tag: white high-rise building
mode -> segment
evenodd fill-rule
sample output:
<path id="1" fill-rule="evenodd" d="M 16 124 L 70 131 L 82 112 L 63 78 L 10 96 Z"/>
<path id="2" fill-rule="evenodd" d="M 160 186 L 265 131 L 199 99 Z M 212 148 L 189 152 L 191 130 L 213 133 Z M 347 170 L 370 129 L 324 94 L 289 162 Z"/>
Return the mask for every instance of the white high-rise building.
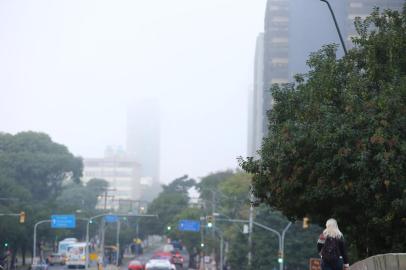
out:
<path id="1" fill-rule="evenodd" d="M 254 83 L 253 90 L 254 91 L 250 92 L 248 109 L 249 107 L 248 118 L 248 143 L 247 156 L 258 157 L 257 151 L 261 148 L 262 141 L 264 134 L 264 126 L 263 124 L 266 119 L 264 119 L 265 115 L 263 113 L 263 80 L 264 60 L 263 62 L 264 54 L 264 34 L 260 33 L 257 38 L 254 65 Z"/>
<path id="2" fill-rule="evenodd" d="M 103 179 L 108 182 L 109 186 L 104 195 L 107 197 L 99 199 L 99 207 L 103 208 L 105 203 L 106 209 L 118 209 L 120 201 L 131 200 L 139 200 L 140 196 L 140 181 L 141 165 L 133 158 L 129 157 L 122 151 L 116 151 L 111 148 L 107 148 L 104 158 L 84 158 L 83 163 L 84 165 L 82 181 L 85 183 L 94 178 Z"/>

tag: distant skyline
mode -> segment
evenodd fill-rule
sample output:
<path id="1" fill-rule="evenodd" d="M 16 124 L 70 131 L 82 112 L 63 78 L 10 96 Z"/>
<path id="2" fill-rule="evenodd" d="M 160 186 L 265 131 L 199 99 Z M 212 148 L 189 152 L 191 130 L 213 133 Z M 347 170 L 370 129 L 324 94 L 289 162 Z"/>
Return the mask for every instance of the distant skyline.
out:
<path id="1" fill-rule="evenodd" d="M 252 87 L 252 70 L 256 36 L 263 28 L 265 0 L 252 1 L 240 0 L 207 0 L 203 1 L 175 0 L 171 1 L 161 0 L 136 1 L 130 0 L 57 0 L 0 1 L 0 131 L 11 133 L 30 130 L 48 133 L 56 142 L 66 145 L 74 154 L 86 157 L 102 157 L 107 145 L 126 147 L 126 109 L 134 101 L 153 98 L 158 99 L 161 105 L 161 181 L 166 183 L 184 174 L 197 178 L 219 170 L 238 167 L 236 157 L 246 154 L 247 104 L 248 92 Z"/>

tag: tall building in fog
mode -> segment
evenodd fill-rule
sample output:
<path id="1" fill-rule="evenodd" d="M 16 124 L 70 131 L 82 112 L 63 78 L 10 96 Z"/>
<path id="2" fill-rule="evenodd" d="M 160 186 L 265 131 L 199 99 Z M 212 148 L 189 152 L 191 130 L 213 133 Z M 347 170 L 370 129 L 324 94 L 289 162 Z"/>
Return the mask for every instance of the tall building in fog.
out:
<path id="1" fill-rule="evenodd" d="M 264 65 L 264 34 L 260 33 L 257 38 L 256 42 L 256 46 L 254 64 L 254 82 L 252 92 L 251 90 L 249 94 L 248 115 L 248 142 L 247 155 L 250 156 L 257 157 L 257 151 L 260 149 L 264 132 L 264 120 L 265 122 L 263 111 L 263 95 L 264 89 L 263 85 Z"/>
<path id="2" fill-rule="evenodd" d="M 264 33 L 259 35 L 256 46 L 254 66 L 254 89 L 251 90 L 249 99 L 248 144 L 247 150 L 248 156 L 256 156 L 256 151 L 261 147 L 262 137 L 268 133 L 268 122 L 267 113 L 273 106 L 271 87 L 274 82 L 278 84 L 292 82 L 295 74 L 308 72 L 308 68 L 306 64 L 310 54 L 320 49 L 323 45 L 332 43 L 341 44 L 329 10 L 326 4 L 320 1 L 288 0 L 268 0 L 266 5 L 264 25 Z M 347 42 L 347 46 L 351 48 L 351 37 L 355 35 L 354 21 L 355 17 L 364 18 L 372 12 L 374 6 L 379 6 L 381 10 L 387 8 L 400 10 L 405 0 L 329 0 L 342 33 Z M 341 47 L 337 52 L 339 57 L 343 55 Z"/>
<path id="3" fill-rule="evenodd" d="M 289 41 L 290 9 L 289 0 L 268 0 L 265 13 L 263 62 L 263 69 L 262 110 L 262 128 L 265 135 L 268 130 L 268 123 L 266 115 L 267 111 L 272 107 L 272 98 L 270 90 L 271 85 L 275 83 L 281 84 L 289 82 Z"/>
<path id="4" fill-rule="evenodd" d="M 147 182 L 152 185 L 159 184 L 160 180 L 160 110 L 158 102 L 154 100 L 147 100 L 145 101 L 135 103 L 128 107 L 127 118 L 127 145 L 126 150 L 129 155 L 137 160 L 142 165 L 141 170 L 141 174 L 144 182 Z"/>

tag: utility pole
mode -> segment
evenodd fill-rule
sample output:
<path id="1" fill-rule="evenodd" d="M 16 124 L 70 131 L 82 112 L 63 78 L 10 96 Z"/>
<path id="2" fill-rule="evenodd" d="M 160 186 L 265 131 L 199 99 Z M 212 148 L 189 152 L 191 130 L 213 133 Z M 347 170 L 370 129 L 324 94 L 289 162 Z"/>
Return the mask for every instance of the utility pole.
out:
<path id="1" fill-rule="evenodd" d="M 118 219 L 117 224 L 117 233 L 116 237 L 117 239 L 116 241 L 117 245 L 116 243 L 117 248 L 116 257 L 116 264 L 118 268 L 119 265 L 120 248 L 120 240 L 119 242 L 120 234 L 120 229 L 121 223 L 120 219 Z"/>

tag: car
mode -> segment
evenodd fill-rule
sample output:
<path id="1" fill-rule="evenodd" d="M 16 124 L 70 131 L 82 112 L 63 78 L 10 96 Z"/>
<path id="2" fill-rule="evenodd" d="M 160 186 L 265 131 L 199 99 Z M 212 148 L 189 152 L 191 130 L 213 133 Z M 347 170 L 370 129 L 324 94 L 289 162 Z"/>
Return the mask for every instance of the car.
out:
<path id="1" fill-rule="evenodd" d="M 47 263 L 52 266 L 53 265 L 57 264 L 61 265 L 65 264 L 65 260 L 63 256 L 61 254 L 57 253 L 54 253 L 50 254 L 47 258 Z"/>
<path id="2" fill-rule="evenodd" d="M 161 260 L 167 260 L 171 262 L 172 262 L 172 258 L 173 256 L 171 252 L 165 252 L 159 251 L 161 252 L 155 252 L 153 256 L 152 255 L 152 259 Z"/>
<path id="3" fill-rule="evenodd" d="M 181 269 L 183 268 L 184 260 L 183 256 L 179 253 L 181 252 L 173 252 L 172 254 L 172 258 L 171 262 L 177 266 L 179 266 L 177 267 Z"/>
<path id="4" fill-rule="evenodd" d="M 152 259 L 148 261 L 145 267 L 145 270 L 176 270 L 176 266 L 169 261 L 165 259 Z"/>
<path id="5" fill-rule="evenodd" d="M 144 264 L 137 260 L 131 260 L 128 265 L 128 270 L 144 270 Z"/>

